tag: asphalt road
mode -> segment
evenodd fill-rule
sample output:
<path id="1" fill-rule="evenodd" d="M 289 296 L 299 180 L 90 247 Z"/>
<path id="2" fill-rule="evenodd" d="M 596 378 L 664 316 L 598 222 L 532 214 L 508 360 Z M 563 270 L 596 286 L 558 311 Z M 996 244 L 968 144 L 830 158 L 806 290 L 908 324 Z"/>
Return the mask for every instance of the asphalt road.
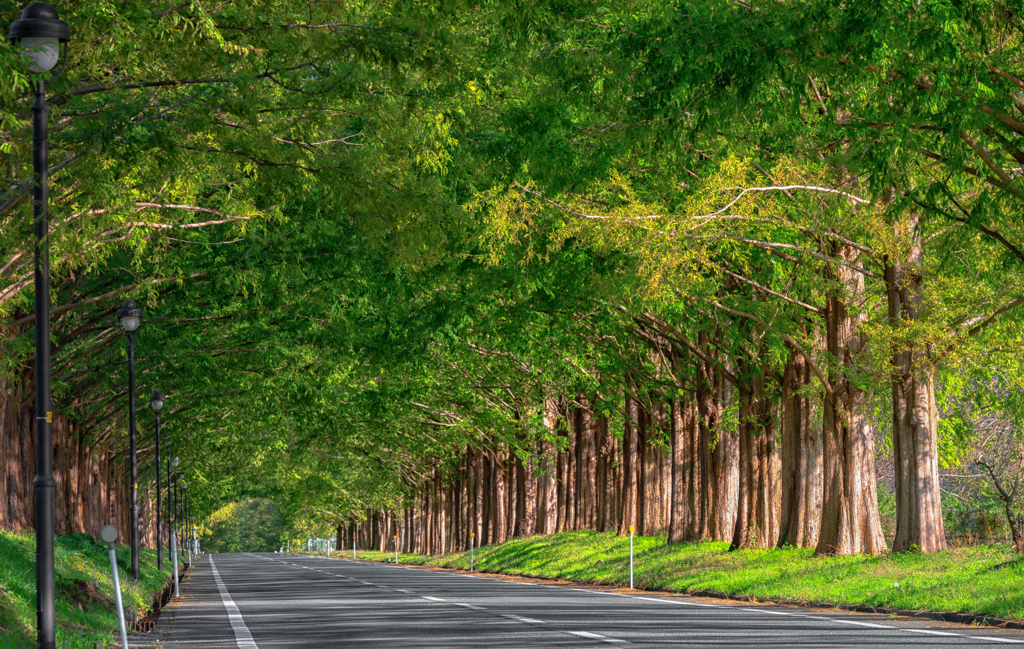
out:
<path id="1" fill-rule="evenodd" d="M 483 576 L 331 558 L 269 553 L 265 554 L 208 554 L 201 558 L 184 584 L 181 596 L 163 611 L 156 626 L 165 648 L 223 647 L 232 649 L 355 647 L 405 648 L 464 647 L 495 649 L 530 647 L 607 647 L 611 645 L 646 647 L 780 648 L 843 647 L 1005 647 L 1024 643 L 1024 633 L 884 616 L 729 603 L 639 592 L 616 592 L 506 580 Z"/>

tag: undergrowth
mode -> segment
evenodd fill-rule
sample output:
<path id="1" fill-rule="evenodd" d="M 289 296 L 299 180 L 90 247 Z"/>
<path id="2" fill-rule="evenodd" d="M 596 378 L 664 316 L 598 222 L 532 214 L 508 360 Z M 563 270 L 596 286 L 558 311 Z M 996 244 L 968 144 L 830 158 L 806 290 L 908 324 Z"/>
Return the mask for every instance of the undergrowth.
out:
<path id="1" fill-rule="evenodd" d="M 57 536 L 55 543 L 55 565 L 57 645 L 60 649 L 93 649 L 115 643 L 118 628 L 107 547 L 86 534 Z M 0 530 L 0 647 L 34 647 L 36 630 L 35 537 L 32 533 L 14 533 Z M 129 546 L 118 546 L 116 552 L 126 616 L 129 620 L 144 616 L 172 573 L 168 561 L 164 561 L 164 571 L 156 571 L 156 550 L 141 549 L 140 554 L 141 583 L 135 583 L 131 578 Z"/>

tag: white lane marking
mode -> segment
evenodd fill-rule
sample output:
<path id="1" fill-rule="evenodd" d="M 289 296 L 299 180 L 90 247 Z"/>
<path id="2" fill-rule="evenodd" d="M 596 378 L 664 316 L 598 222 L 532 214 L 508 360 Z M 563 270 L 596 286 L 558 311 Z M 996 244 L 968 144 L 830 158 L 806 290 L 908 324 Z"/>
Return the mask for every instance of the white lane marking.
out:
<path id="1" fill-rule="evenodd" d="M 430 596 L 421 596 L 421 598 L 432 601 L 439 602 L 445 602 L 446 600 Z"/>
<path id="2" fill-rule="evenodd" d="M 486 608 L 467 603 L 454 603 L 454 605 L 474 610 L 486 610 Z"/>
<path id="3" fill-rule="evenodd" d="M 973 640 L 996 642 L 1010 644 L 1024 644 L 1022 640 L 984 636 L 979 636 L 920 629 L 909 629 L 900 627 L 798 613 L 760 609 L 742 608 L 726 605 L 720 605 L 681 601 L 669 599 L 648 597 L 575 588 L 567 588 L 571 590 L 601 595 L 610 595 L 632 599 L 686 606 L 738 610 L 749 612 L 796 617 L 814 620 L 889 630 L 903 631 L 941 636 L 960 637 Z M 524 582 L 511 582 L 498 578 L 455 573 L 468 578 L 484 579 L 506 583 L 518 583 L 524 585 L 534 585 L 549 588 L 567 589 L 562 586 Z M 596 639 L 615 644 L 631 644 L 624 640 L 608 638 L 594 634 Z M 467 604 L 454 604 L 467 608 L 482 610 L 486 609 Z M 425 572 L 423 569 L 398 566 L 404 569 Z M 590 632 L 568 632 L 583 637 L 591 637 L 582 635 Z M 422 597 L 429 600 L 442 602 L 446 601 L 437 598 Z M 413 592 L 404 589 L 395 589 L 396 591 L 411 594 Z M 518 619 L 518 616 L 505 615 L 509 619 Z M 338 576 L 343 579 L 356 580 L 343 576 Z M 539 621 L 531 621 L 535 623 L 544 623 Z M 531 620 L 527 618 L 520 621 Z"/>
<path id="4" fill-rule="evenodd" d="M 239 649 L 259 649 L 254 641 L 250 632 L 246 626 L 238 609 L 224 584 L 214 563 L 213 556 L 211 553 L 209 562 L 219 591 L 226 609 L 230 623 L 235 635 L 237 645 Z"/>
<path id="5" fill-rule="evenodd" d="M 502 614 L 502 618 L 503 617 L 531 624 L 545 624 L 545 622 L 538 620 L 530 618 L 520 616 L 513 614 Z"/>
<path id="6" fill-rule="evenodd" d="M 593 633 L 584 631 L 567 631 L 570 634 L 589 639 L 599 640 L 605 642 L 615 644 L 632 644 L 627 641 L 619 639 L 610 638 Z"/>
<path id="7" fill-rule="evenodd" d="M 818 621 L 822 621 L 853 625 L 875 627 L 897 631 L 920 632 L 929 632 L 893 626 L 877 625 L 864 622 L 797 613 L 790 613 L 753 609 L 739 609 L 764 613 L 793 616 Z M 707 604 L 670 599 L 645 597 L 618 593 L 610 593 L 599 591 L 588 591 L 597 594 L 601 594 L 683 606 L 706 607 L 735 610 L 738 608 L 732 606 Z M 1024 644 L 1024 641 L 1004 638 L 984 637 L 958 633 L 930 632 L 936 634 L 940 634 L 969 639 L 981 639 L 1010 644 Z"/>
<path id="8" fill-rule="evenodd" d="M 785 615 L 813 620 L 877 628 L 898 631 L 916 632 L 965 638 L 969 640 L 984 640 L 1009 644 L 1024 644 L 1024 640 L 972 635 L 960 633 L 953 633 L 923 630 L 916 630 L 895 626 L 878 625 L 870 623 L 805 614 L 753 609 L 739 609 L 754 612 L 781 615 Z M 739 607 L 728 605 L 719 605 L 640 596 L 583 589 L 569 588 L 562 586 L 543 584 L 536 584 L 541 587 L 574 590 L 581 592 L 587 592 L 597 595 L 607 595 L 684 606 L 714 608 L 735 610 Z M 509 583 L 505 579 L 456 573 L 464 577 L 484 579 Z M 626 642 L 616 640 L 613 642 Z"/>
<path id="9" fill-rule="evenodd" d="M 942 636 L 947 636 L 960 637 L 960 634 L 937 631 L 922 629 L 905 629 L 906 631 L 915 633 L 919 633 Z"/>
<path id="10" fill-rule="evenodd" d="M 832 621 L 843 624 L 854 625 L 872 628 L 887 629 L 897 629 L 898 627 L 865 622 L 861 622 L 852 620 L 832 619 Z M 949 633 L 948 633 L 944 635 L 958 635 Z M 903 629 L 907 631 L 911 629 Z"/>

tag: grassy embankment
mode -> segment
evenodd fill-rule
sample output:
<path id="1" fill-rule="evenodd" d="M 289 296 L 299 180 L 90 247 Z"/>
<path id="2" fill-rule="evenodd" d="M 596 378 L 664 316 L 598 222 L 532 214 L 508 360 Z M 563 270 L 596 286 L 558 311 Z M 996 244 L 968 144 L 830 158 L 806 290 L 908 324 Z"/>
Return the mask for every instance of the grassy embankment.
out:
<path id="1" fill-rule="evenodd" d="M 118 628 L 107 547 L 84 533 L 57 537 L 55 547 L 55 567 L 57 598 L 57 648 L 62 649 L 93 649 L 115 643 Z M 16 534 L 0 530 L 0 647 L 31 647 L 35 646 L 36 610 L 35 583 L 35 534 Z M 128 546 L 117 546 L 117 557 L 127 619 L 144 616 L 172 573 L 166 560 L 163 572 L 156 571 L 156 550 L 141 550 L 140 555 L 141 584 L 136 584 L 131 580 L 130 553 Z"/>
<path id="2" fill-rule="evenodd" d="M 1024 619 L 1024 557 L 1018 558 L 1007 544 L 958 548 L 937 555 L 903 554 L 825 558 L 814 558 L 810 549 L 756 550 L 728 552 L 728 543 L 702 543 L 667 545 L 664 536 L 635 538 L 635 583 L 637 588 L 681 592 L 708 591 L 761 598 L 871 606 L 897 609 L 968 613 L 1020 620 Z M 619 537 L 612 533 L 577 532 L 521 539 L 476 550 L 476 567 L 480 571 L 573 580 L 620 586 L 629 584 L 629 537 Z M 435 557 L 399 554 L 400 562 L 469 569 L 469 552 Z M 359 551 L 359 559 L 393 561 L 394 553 Z"/>

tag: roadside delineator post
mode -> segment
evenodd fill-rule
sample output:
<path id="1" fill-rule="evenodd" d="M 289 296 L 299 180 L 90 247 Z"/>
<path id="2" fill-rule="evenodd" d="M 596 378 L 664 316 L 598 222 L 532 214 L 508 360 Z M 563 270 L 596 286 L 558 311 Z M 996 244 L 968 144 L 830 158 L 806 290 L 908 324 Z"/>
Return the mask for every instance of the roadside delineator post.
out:
<path id="1" fill-rule="evenodd" d="M 397 535 L 393 535 L 394 544 L 395 556 L 395 562 L 397 565 L 398 561 L 398 556 L 397 539 Z"/>
<path id="2" fill-rule="evenodd" d="M 356 535 L 353 535 L 353 559 L 357 559 L 356 550 L 356 545 L 357 539 Z"/>
<path id="3" fill-rule="evenodd" d="M 118 619 L 119 629 L 121 636 L 123 649 L 128 649 L 128 644 L 125 619 L 120 586 L 116 555 L 115 544 L 118 537 L 118 532 L 115 526 L 107 524 L 101 529 L 100 536 L 102 540 L 108 544 L 108 551 L 111 568 L 113 585 L 115 596 L 116 610 Z"/>
<path id="4" fill-rule="evenodd" d="M 470 570 L 473 571 L 474 569 L 474 545 L 475 533 L 471 532 L 470 534 L 471 558 L 471 566 Z"/>
<path id="5" fill-rule="evenodd" d="M 177 538 L 174 530 L 172 527 L 171 534 L 171 549 L 174 585 L 174 596 L 179 597 L 178 569 Z"/>
<path id="6" fill-rule="evenodd" d="M 634 527 L 632 524 L 629 529 L 630 531 L 630 589 L 632 590 L 634 587 L 634 544 L 633 540 L 634 534 Z"/>

